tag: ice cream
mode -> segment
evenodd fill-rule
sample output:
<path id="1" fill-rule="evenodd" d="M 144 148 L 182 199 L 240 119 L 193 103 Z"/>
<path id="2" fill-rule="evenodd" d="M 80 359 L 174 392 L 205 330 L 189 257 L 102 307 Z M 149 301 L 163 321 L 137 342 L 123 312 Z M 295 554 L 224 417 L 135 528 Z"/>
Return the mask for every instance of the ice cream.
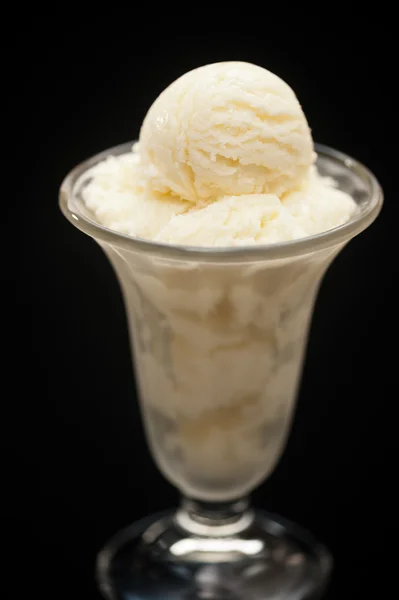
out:
<path id="1" fill-rule="evenodd" d="M 272 470 L 282 451 L 292 417 L 294 402 L 312 307 L 321 277 L 340 247 L 330 247 L 289 258 L 242 261 L 238 253 L 208 260 L 189 253 L 172 259 L 162 248 L 148 253 L 106 242 L 101 244 L 114 265 L 121 281 L 128 313 L 145 425 L 155 458 L 165 475 L 189 497 L 211 501 L 228 500 L 247 494 Z M 209 247 L 264 245 L 307 237 L 338 226 L 349 220 L 358 206 L 350 196 L 339 189 L 335 180 L 318 174 L 310 131 L 296 96 L 286 83 L 262 68 L 244 63 L 221 63 L 194 70 L 170 85 L 151 106 L 142 126 L 139 142 L 127 153 L 106 158 L 86 173 L 80 185 L 82 198 L 93 219 L 117 232 L 166 244 Z"/>
<path id="2" fill-rule="evenodd" d="M 313 144 L 308 124 L 294 93 L 288 85 L 271 72 L 251 64 L 240 62 L 229 62 L 207 65 L 186 73 L 171 85 L 157 98 L 145 117 L 140 135 L 142 165 L 153 189 L 172 194 L 193 202 L 207 201 L 229 195 L 266 194 L 270 193 L 278 195 L 300 186 L 314 160 Z"/>
<path id="3" fill-rule="evenodd" d="M 84 201 L 102 224 L 119 232 L 160 242 L 199 246 L 226 246 L 264 244 L 300 238 L 327 230 L 347 222 L 357 207 L 350 196 L 336 189 L 334 181 L 319 175 L 314 165 L 315 155 L 310 130 L 297 98 L 291 88 L 279 78 L 263 68 L 243 62 L 228 62 L 204 66 L 185 74 L 167 88 L 154 102 L 144 119 L 139 141 L 128 155 L 108 158 L 93 169 L 91 182 L 84 190 Z"/>

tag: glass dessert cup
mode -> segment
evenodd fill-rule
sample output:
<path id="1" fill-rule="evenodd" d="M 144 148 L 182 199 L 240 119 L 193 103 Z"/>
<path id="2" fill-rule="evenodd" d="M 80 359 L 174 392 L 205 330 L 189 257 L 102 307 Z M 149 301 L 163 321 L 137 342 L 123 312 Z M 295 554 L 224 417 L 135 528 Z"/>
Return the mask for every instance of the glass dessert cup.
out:
<path id="1" fill-rule="evenodd" d="M 382 206 L 382 190 L 373 175 L 357 161 L 324 146 L 316 146 L 319 173 L 333 177 L 341 189 L 351 194 L 359 207 L 350 221 L 327 232 L 302 239 L 264 246 L 224 248 L 197 248 L 166 245 L 121 235 L 98 224 L 82 200 L 81 191 L 90 179 L 89 169 L 109 155 L 130 152 L 131 142 L 101 153 L 75 168 L 64 180 L 60 194 L 61 209 L 71 223 L 98 242 L 115 268 L 124 295 L 144 425 L 151 453 L 162 474 L 183 494 L 179 510 L 151 516 L 117 534 L 98 555 L 97 579 L 104 597 L 116 600 L 160 598 L 259 600 L 284 599 L 300 600 L 320 597 L 333 563 L 327 550 L 308 533 L 276 516 L 252 510 L 247 495 L 272 472 L 283 451 L 290 428 L 314 302 L 324 273 L 344 245 L 373 222 Z"/>

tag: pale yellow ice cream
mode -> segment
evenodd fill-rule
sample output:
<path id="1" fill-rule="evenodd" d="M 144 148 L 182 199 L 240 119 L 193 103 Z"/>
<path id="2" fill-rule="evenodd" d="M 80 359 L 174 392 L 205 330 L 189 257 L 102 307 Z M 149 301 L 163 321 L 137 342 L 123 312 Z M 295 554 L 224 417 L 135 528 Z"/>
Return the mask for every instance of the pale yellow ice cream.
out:
<path id="1" fill-rule="evenodd" d="M 195 202 L 233 195 L 272 193 L 280 195 L 300 186 L 315 158 L 310 130 L 300 105 L 292 89 L 278 77 L 265 69 L 245 62 L 222 62 L 198 68 L 185 74 L 163 91 L 150 108 L 144 120 L 140 135 L 140 151 L 143 170 L 153 189 Z"/>
<path id="2" fill-rule="evenodd" d="M 87 207 L 93 211 L 98 221 L 109 228 L 125 234 L 152 239 L 170 220 L 174 216 L 182 213 L 192 208 L 191 204 L 172 197 L 165 198 L 165 196 L 149 188 L 142 174 L 140 166 L 140 158 L 136 144 L 131 153 L 115 157 L 111 156 L 100 163 L 90 171 L 91 181 L 83 191 L 83 196 Z"/>
<path id="3" fill-rule="evenodd" d="M 110 156 L 91 171 L 91 182 L 84 189 L 84 200 L 101 224 L 122 233 L 165 243 L 215 247 L 262 244 L 291 240 L 322 232 L 347 222 L 357 207 L 353 199 L 337 189 L 331 179 L 320 177 L 314 164 L 316 156 L 310 131 L 301 107 L 292 89 L 278 77 L 263 68 L 243 62 L 224 62 L 204 66 L 185 74 L 170 85 L 155 101 L 148 111 L 141 129 L 139 142 L 133 146 L 131 153 L 116 157 Z"/>
<path id="4" fill-rule="evenodd" d="M 116 157 L 109 157 L 90 171 L 91 180 L 82 193 L 87 207 L 92 210 L 97 220 L 108 228 L 129 235 L 159 242 L 183 245 L 218 247 L 263 244 L 292 240 L 322 232 L 342 224 L 350 218 L 356 208 L 356 204 L 350 196 L 337 189 L 332 179 L 323 177 L 312 167 L 307 178 L 300 189 L 286 194 L 280 198 L 273 194 L 247 194 L 239 196 L 225 196 L 213 202 L 197 205 L 168 194 L 163 194 L 152 189 L 142 172 L 139 145 L 135 145 L 132 153 Z"/>
<path id="5" fill-rule="evenodd" d="M 162 471 L 186 496 L 211 501 L 226 501 L 247 495 L 274 467 L 288 435 L 313 303 L 322 276 L 338 248 L 328 248 L 291 257 L 241 262 L 235 253 L 214 261 L 202 260 L 200 255 L 169 259 L 167 253 L 136 252 L 134 243 L 128 249 L 110 243 L 103 246 L 120 276 L 129 316 L 131 338 L 135 353 L 142 408 L 153 453 Z M 144 120 L 139 142 L 125 155 L 110 156 L 82 176 L 82 196 L 95 221 L 117 232 L 166 244 L 210 247 L 249 246 L 287 241 L 320 233 L 348 221 L 357 207 L 353 199 L 338 189 L 334 181 L 318 174 L 310 131 L 296 96 L 284 82 L 264 69 L 244 63 L 221 63 L 194 70 L 173 83 L 154 103 Z"/>

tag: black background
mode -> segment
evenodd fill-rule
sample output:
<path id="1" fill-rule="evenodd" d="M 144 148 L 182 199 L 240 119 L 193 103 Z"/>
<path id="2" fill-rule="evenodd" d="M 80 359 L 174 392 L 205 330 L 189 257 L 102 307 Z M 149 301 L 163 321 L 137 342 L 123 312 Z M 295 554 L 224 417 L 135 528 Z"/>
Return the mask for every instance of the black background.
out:
<path id="1" fill-rule="evenodd" d="M 5 515 L 20 546 L 10 562 L 19 564 L 17 579 L 5 578 L 16 599 L 38 589 L 40 598 L 98 598 L 93 579 L 94 554 L 115 530 L 150 512 L 177 504 L 177 492 L 162 478 L 149 456 L 137 408 L 124 311 L 117 281 L 104 255 L 94 242 L 70 226 L 57 208 L 58 187 L 74 164 L 103 149 L 136 138 L 146 110 L 162 89 L 182 73 L 199 65 L 224 60 L 244 60 L 260 64 L 281 76 L 296 91 L 317 141 L 337 148 L 363 161 L 379 178 L 387 198 L 379 219 L 343 251 L 326 275 L 316 308 L 295 422 L 285 454 L 272 476 L 253 495 L 257 506 L 277 511 L 309 528 L 333 550 L 337 564 L 328 599 L 360 598 L 370 590 L 387 599 L 396 574 L 394 544 L 398 496 L 394 486 L 398 446 L 395 421 L 397 353 L 397 297 L 394 292 L 397 270 L 397 191 L 395 187 L 397 152 L 395 137 L 397 106 L 392 85 L 396 68 L 392 62 L 394 42 L 389 15 L 380 7 L 371 14 L 350 5 L 343 8 L 320 6 L 316 12 L 299 13 L 286 28 L 284 9 L 276 17 L 237 13 L 234 19 L 240 33 L 202 30 L 202 34 L 189 33 L 200 14 L 186 6 L 182 27 L 171 30 L 172 18 L 154 9 L 151 20 L 130 16 L 119 7 L 83 22 L 77 14 L 32 18 L 29 34 L 18 39 L 25 58 L 15 59 L 11 103 L 17 110 L 18 146 L 27 160 L 17 170 L 18 196 L 8 216 L 13 238 L 7 248 L 10 270 L 5 276 L 15 291 L 17 323 L 24 326 L 17 340 L 17 367 L 11 399 L 11 420 L 5 419 L 6 473 L 10 478 L 5 497 L 11 501 Z M 251 32 L 248 24 L 260 20 L 259 32 Z"/>

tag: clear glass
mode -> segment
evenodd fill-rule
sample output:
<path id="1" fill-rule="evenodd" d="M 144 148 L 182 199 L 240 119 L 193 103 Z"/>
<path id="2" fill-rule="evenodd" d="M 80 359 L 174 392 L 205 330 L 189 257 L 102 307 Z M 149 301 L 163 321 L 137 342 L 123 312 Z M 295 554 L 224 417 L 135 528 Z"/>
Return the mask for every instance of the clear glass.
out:
<path id="1" fill-rule="evenodd" d="M 124 295 L 143 418 L 149 445 L 160 471 L 183 493 L 182 505 L 175 515 L 155 516 L 130 528 L 112 540 L 100 555 L 98 572 L 101 590 L 108 598 L 157 598 L 157 584 L 169 598 L 309 598 L 321 589 L 331 566 L 328 552 L 307 534 L 271 515 L 257 515 L 248 507 L 247 495 L 271 473 L 282 453 L 290 429 L 313 306 L 322 277 L 338 252 L 375 219 L 382 205 L 382 192 L 374 176 L 355 160 L 323 146 L 317 146 L 319 171 L 334 178 L 341 189 L 351 194 L 359 208 L 350 222 L 327 232 L 299 240 L 264 246 L 211 249 L 170 246 L 133 238 L 109 230 L 96 223 L 81 199 L 81 191 L 90 179 L 89 168 L 110 154 L 116 155 L 130 151 L 130 143 L 109 150 L 76 167 L 61 184 L 60 207 L 69 221 L 99 242 L 116 271 Z M 156 579 L 132 569 L 132 557 L 140 555 Z M 173 568 L 179 563 L 179 576 Z"/>

